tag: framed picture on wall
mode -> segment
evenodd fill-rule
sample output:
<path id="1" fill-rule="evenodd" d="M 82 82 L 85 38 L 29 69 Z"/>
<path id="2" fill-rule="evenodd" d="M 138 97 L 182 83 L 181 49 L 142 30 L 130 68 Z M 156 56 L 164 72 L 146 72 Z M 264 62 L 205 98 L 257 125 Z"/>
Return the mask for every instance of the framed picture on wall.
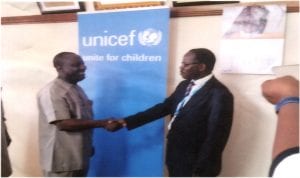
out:
<path id="1" fill-rule="evenodd" d="M 191 0 L 188 1 L 184 0 L 179 0 L 177 1 L 172 1 L 173 3 L 173 7 L 190 6 L 208 5 L 210 5 L 224 4 L 239 3 L 239 1 L 223 1 L 207 0 L 193 0 L 195 1 Z"/>
<path id="2" fill-rule="evenodd" d="M 42 14 L 51 14 L 62 13 L 66 13 L 75 12 L 84 11 L 85 9 L 83 2 L 74 1 L 70 1 L 62 2 L 64 1 L 56 2 L 50 2 L 44 1 L 46 2 L 37 2 L 39 7 Z"/>

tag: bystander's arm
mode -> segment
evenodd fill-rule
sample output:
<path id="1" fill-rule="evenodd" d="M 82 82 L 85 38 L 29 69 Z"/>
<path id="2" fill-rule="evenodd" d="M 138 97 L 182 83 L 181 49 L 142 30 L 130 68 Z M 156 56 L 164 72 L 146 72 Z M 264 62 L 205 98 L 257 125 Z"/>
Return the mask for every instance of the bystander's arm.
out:
<path id="1" fill-rule="evenodd" d="M 275 138 L 272 157 L 273 159 L 282 152 L 290 148 L 296 147 L 298 146 L 299 148 L 299 104 L 295 103 L 290 103 L 281 107 L 280 111 L 278 112 L 277 131 L 275 137 Z"/>
<path id="2" fill-rule="evenodd" d="M 272 155 L 273 159 L 280 153 L 285 150 L 294 147 L 299 146 L 299 81 L 294 78 L 290 76 L 284 76 L 286 77 L 281 77 L 273 80 L 269 80 L 265 81 L 262 85 L 262 91 L 265 98 L 272 104 L 276 105 L 276 111 L 278 115 L 277 127 L 276 132 Z M 287 102 L 281 102 L 285 100 Z"/>
<path id="3" fill-rule="evenodd" d="M 299 153 L 299 81 L 294 78 L 290 76 L 287 76 L 265 81 L 262 85 L 262 91 L 263 95 L 270 103 L 275 105 L 275 111 L 278 117 L 277 121 L 277 125 L 275 137 L 273 146 L 272 159 L 272 163 L 269 172 L 269 176 L 280 177 L 286 177 L 290 176 L 295 177 L 299 177 L 298 165 L 300 160 Z"/>

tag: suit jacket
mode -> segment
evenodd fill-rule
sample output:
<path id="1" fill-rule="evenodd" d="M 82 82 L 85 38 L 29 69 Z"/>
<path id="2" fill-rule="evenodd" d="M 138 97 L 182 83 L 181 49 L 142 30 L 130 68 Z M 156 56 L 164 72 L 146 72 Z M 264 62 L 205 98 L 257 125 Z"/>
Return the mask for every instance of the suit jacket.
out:
<path id="1" fill-rule="evenodd" d="M 228 139 L 232 124 L 233 110 L 233 96 L 229 90 L 213 76 L 201 89 L 196 92 L 179 112 L 174 121 L 172 127 L 167 136 L 166 164 L 167 164 L 171 176 L 181 176 L 188 177 L 193 175 L 202 176 L 217 176 L 221 169 L 221 163 L 222 153 Z M 127 128 L 130 130 L 168 115 L 174 116 L 173 115 L 179 102 L 184 98 L 184 94 L 189 82 L 188 80 L 184 80 L 177 86 L 175 91 L 167 98 L 162 102 L 144 111 L 128 117 L 125 119 L 127 123 Z"/>

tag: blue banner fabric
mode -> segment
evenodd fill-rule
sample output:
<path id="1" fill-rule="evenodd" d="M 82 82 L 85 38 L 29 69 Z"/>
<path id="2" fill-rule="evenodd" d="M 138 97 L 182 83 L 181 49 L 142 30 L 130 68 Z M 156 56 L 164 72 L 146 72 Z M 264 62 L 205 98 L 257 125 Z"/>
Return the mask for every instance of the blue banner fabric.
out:
<path id="1" fill-rule="evenodd" d="M 85 62 L 87 69 L 86 74 L 87 78 L 80 84 L 85 90 L 89 98 L 93 100 L 93 106 L 95 119 L 104 119 L 110 117 L 121 118 L 143 110 L 163 100 L 166 96 L 166 88 L 168 57 L 169 7 L 160 7 L 158 8 L 144 8 L 131 10 L 113 11 L 106 11 L 94 13 L 82 13 L 78 14 L 79 33 L 79 52 Z M 164 120 L 160 119 L 156 121 L 130 131 L 126 129 L 111 133 L 103 129 L 94 129 L 94 139 L 95 153 L 90 162 L 89 176 L 106 176 L 113 177 L 124 176 L 128 177 L 139 176 L 163 176 L 164 158 Z"/>

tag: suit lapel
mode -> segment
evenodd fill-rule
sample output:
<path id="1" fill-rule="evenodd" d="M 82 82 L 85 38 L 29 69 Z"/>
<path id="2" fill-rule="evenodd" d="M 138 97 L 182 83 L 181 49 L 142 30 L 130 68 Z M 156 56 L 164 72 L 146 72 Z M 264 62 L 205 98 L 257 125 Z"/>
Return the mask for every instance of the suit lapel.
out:
<path id="1" fill-rule="evenodd" d="M 206 99 L 205 99 L 208 95 L 208 94 L 216 80 L 213 76 L 207 83 L 194 94 L 181 110 L 180 113 L 181 114 L 182 114 L 189 111 L 189 110 L 195 106 L 201 105 L 202 103 L 206 102 Z"/>

